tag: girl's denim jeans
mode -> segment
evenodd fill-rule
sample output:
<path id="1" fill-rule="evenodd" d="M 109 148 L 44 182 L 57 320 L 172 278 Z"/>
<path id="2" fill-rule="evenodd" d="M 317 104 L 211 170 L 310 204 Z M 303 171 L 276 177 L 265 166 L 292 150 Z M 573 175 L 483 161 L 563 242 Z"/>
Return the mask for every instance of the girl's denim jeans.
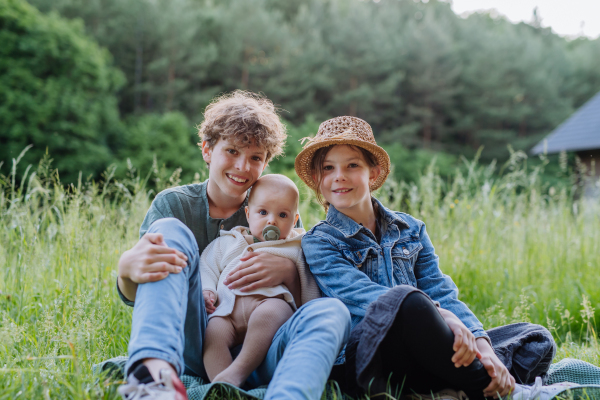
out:
<path id="1" fill-rule="evenodd" d="M 202 361 L 202 345 L 204 332 L 207 324 L 207 317 L 202 294 L 202 286 L 198 267 L 200 254 L 193 233 L 180 221 L 172 217 L 154 221 L 148 232 L 153 233 L 162 233 L 168 246 L 179 250 L 188 256 L 188 265 L 178 274 L 171 274 L 163 280 L 138 285 L 136 296 L 129 347 L 129 360 L 126 367 L 127 374 L 133 365 L 146 358 L 159 358 L 172 364 L 179 374 L 197 375 L 208 381 Z M 338 354 L 348 339 L 351 324 L 349 311 L 343 303 L 336 299 L 320 298 L 304 305 L 277 331 L 265 360 L 247 381 L 251 386 L 269 385 L 265 399 L 320 399 L 331 369 Z"/>

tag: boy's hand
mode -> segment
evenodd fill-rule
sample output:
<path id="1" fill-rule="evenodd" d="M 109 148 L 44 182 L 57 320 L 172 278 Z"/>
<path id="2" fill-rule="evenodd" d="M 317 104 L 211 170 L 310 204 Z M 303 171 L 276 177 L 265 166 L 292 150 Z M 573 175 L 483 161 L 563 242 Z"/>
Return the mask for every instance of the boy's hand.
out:
<path id="1" fill-rule="evenodd" d="M 462 321 L 451 312 L 440 308 L 440 313 L 454 334 L 455 338 L 453 346 L 454 353 L 452 360 L 456 368 L 470 365 L 476 357 L 481 358 L 474 335 L 470 331 L 462 322 Z"/>
<path id="2" fill-rule="evenodd" d="M 154 233 L 147 233 L 139 240 L 133 248 L 124 252 L 119 259 L 118 268 L 118 285 L 123 295 L 131 301 L 135 301 L 136 293 L 138 284 L 156 281 L 166 278 L 169 273 L 179 273 L 181 269 L 187 265 L 187 257 L 178 250 L 169 248 L 164 241 L 162 234 Z"/>
<path id="3" fill-rule="evenodd" d="M 285 284 L 288 288 L 295 287 L 294 283 L 299 280 L 297 269 L 293 261 L 285 257 L 281 257 L 262 252 L 250 252 L 241 258 L 241 263 L 229 273 L 223 283 L 231 289 L 238 289 L 243 292 L 249 291 L 261 288 L 272 287 L 281 284 Z"/>
<path id="4" fill-rule="evenodd" d="M 515 379 L 510 374 L 506 367 L 498 358 L 490 344 L 483 338 L 478 338 L 476 341 L 478 348 L 481 354 L 480 361 L 484 366 L 489 375 L 492 379 L 491 383 L 484 390 L 484 396 L 489 397 L 498 398 L 499 396 L 504 397 L 514 390 L 515 386 Z"/>
<path id="5" fill-rule="evenodd" d="M 216 301 L 216 297 L 214 293 L 209 290 L 205 290 L 201 293 L 203 293 L 204 303 L 205 301 L 205 307 L 208 314 L 213 314 L 216 309 L 215 305 Z"/>
<path id="6" fill-rule="evenodd" d="M 157 281 L 166 278 L 169 273 L 179 273 L 187 264 L 187 257 L 181 252 L 175 249 L 169 248 L 163 240 L 163 235 L 158 233 L 148 233 L 141 238 L 132 249 L 124 252 L 120 258 L 118 266 L 119 271 L 119 275 L 123 280 L 128 279 L 137 284 Z"/>

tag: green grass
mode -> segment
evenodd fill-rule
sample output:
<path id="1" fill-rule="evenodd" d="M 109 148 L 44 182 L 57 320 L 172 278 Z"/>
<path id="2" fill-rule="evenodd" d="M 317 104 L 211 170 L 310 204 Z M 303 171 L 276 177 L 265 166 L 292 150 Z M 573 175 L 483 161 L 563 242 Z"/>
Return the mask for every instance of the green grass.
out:
<path id="1" fill-rule="evenodd" d="M 126 354 L 132 310 L 121 303 L 115 291 L 116 267 L 119 256 L 137 241 L 139 226 L 154 194 L 146 189 L 146 180 L 133 173 L 124 181 L 114 182 L 109 171 L 101 184 L 87 183 L 63 188 L 46 158 L 38 168 L 30 168 L 25 176 L 0 175 L 0 399 L 84 399 L 93 398 L 116 399 L 115 382 L 94 379 L 91 372 L 92 365 L 110 357 Z M 549 327 L 560 345 L 557 360 L 566 357 L 580 358 L 600 366 L 600 352 L 597 337 L 597 311 L 600 298 L 600 203 L 572 199 L 572 187 L 549 188 L 539 181 L 539 171 L 528 169 L 521 154 L 515 154 L 501 174 L 494 174 L 492 168 L 469 163 L 448 182 L 443 182 L 432 168 L 415 184 L 388 182 L 376 195 L 391 208 L 407 212 L 425 221 L 443 271 L 452 276 L 459 287 L 461 299 L 469 304 L 487 328 L 515 321 L 532 321 Z M 310 227 L 324 216 L 305 187 L 301 212 L 305 225 Z M 150 177 L 159 189 L 178 183 L 177 176 L 163 177 L 156 168 Z"/>

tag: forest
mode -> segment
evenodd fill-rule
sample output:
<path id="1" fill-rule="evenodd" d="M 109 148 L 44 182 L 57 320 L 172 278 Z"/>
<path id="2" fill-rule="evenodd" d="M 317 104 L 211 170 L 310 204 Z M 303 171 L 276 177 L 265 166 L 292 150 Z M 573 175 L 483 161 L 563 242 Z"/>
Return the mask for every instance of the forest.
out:
<path id="1" fill-rule="evenodd" d="M 196 126 L 202 121 L 203 108 L 216 96 L 239 88 L 262 93 L 278 105 L 289 129 L 287 156 L 272 163 L 274 172 L 289 169 L 300 146 L 298 139 L 315 133 L 321 120 L 340 115 L 355 115 L 368 121 L 391 156 L 397 180 L 414 181 L 434 159 L 442 176 L 465 159 L 472 159 L 480 149 L 482 163 L 507 161 L 511 149 L 527 151 L 600 89 L 600 39 L 566 39 L 541 26 L 541 18 L 533 12 L 531 22 L 515 24 L 493 12 L 456 16 L 448 2 L 403 0 L 306 0 L 298 3 L 273 0 L 86 0 L 0 0 L 0 162 L 4 162 L 3 174 L 26 146 L 33 145 L 20 162 L 20 172 L 49 153 L 64 183 L 76 182 L 81 171 L 83 180 L 98 180 L 110 165 L 116 166 L 116 176 L 125 177 L 128 161 L 144 174 L 156 165 L 172 172 L 181 167 L 180 177 L 189 181 L 204 166 L 195 145 L 198 141 Z"/>

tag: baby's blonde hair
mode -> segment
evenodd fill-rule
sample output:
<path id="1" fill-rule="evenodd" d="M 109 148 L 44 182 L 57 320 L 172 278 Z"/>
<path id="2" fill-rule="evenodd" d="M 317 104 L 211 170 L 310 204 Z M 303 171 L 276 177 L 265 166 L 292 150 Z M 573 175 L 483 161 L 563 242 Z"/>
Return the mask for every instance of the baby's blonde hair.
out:
<path id="1" fill-rule="evenodd" d="M 262 187 L 265 188 L 272 188 L 279 192 L 287 190 L 293 192 L 295 198 L 296 204 L 295 210 L 297 210 L 299 203 L 299 191 L 297 187 L 293 181 L 285 175 L 277 174 L 267 174 L 259 178 L 254 184 L 250 190 L 248 201 L 249 205 L 252 201 L 253 194 Z"/>

